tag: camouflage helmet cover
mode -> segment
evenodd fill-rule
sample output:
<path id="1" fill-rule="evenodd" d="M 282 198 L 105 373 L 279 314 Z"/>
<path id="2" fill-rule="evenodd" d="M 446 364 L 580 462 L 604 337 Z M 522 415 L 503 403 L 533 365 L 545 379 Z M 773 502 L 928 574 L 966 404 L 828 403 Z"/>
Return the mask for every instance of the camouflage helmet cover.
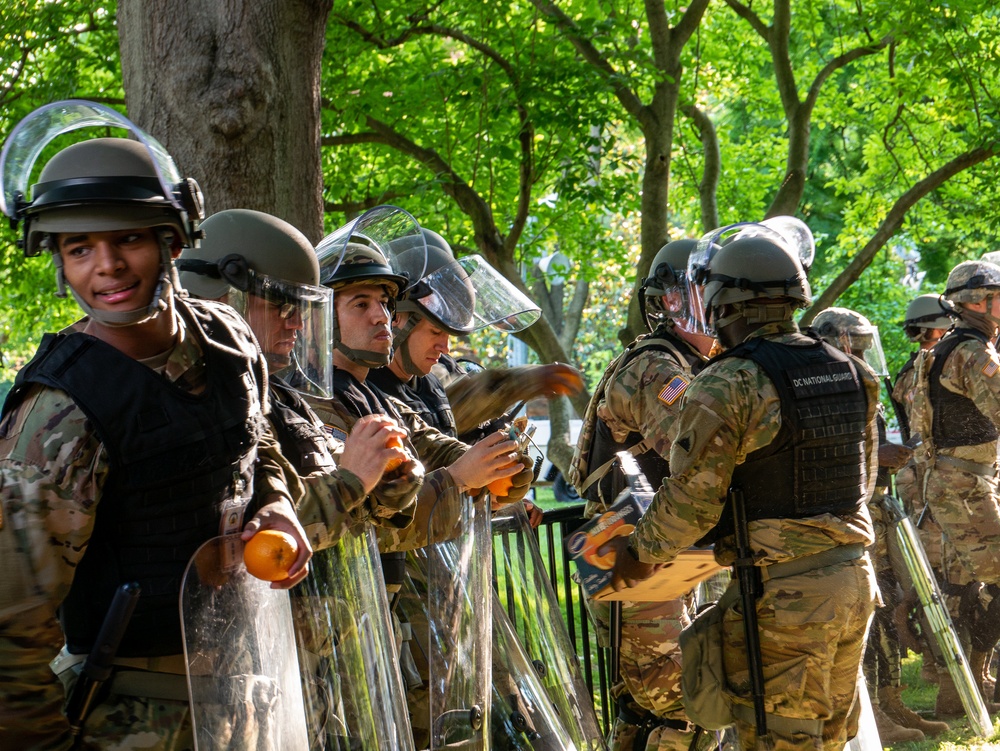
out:
<path id="1" fill-rule="evenodd" d="M 875 328 L 864 315 L 850 309 L 839 307 L 830 307 L 822 311 L 814 318 L 812 326 L 821 337 L 831 343 L 836 343 L 836 339 L 842 335 L 860 336 L 871 335 Z"/>
<path id="2" fill-rule="evenodd" d="M 990 262 L 981 260 L 960 262 L 949 274 L 946 285 L 945 298 L 951 302 L 964 303 L 978 303 L 988 296 L 1000 293 L 1000 266 Z"/>
<path id="3" fill-rule="evenodd" d="M 321 280 L 324 285 L 337 289 L 356 283 L 385 284 L 389 289 L 390 296 L 395 297 L 409 285 L 407 277 L 395 272 L 382 252 L 372 243 L 365 238 L 360 237 L 350 239 L 346 244 L 338 265 L 335 269 L 329 267 L 321 269 Z"/>

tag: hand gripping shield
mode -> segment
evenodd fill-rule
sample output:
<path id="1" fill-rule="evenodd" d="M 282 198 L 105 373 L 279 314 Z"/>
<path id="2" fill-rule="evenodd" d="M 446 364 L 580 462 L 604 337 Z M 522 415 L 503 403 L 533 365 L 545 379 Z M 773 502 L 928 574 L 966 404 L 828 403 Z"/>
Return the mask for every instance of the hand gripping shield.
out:
<path id="1" fill-rule="evenodd" d="M 430 539 L 447 539 L 410 552 L 407 557 L 406 578 L 395 612 L 413 631 L 413 655 L 422 674 L 426 676 L 426 711 L 421 707 L 413 712 L 414 732 L 429 734 L 429 749 L 441 749 L 459 743 L 463 749 L 489 749 L 491 660 L 490 521 L 488 511 L 464 493 L 459 497 L 439 500 L 435 509 L 452 506 L 458 501 L 458 517 L 443 511 L 432 515 L 429 525 Z"/>
<path id="2" fill-rule="evenodd" d="M 359 749 L 412 751 L 413 741 L 396 649 L 373 529 L 369 525 L 364 531 L 346 534 L 336 545 L 316 552 L 311 560 L 309 577 L 291 593 L 295 631 L 303 677 L 303 689 L 311 749 Z"/>
<path id="3" fill-rule="evenodd" d="M 196 748 L 205 751 L 222 748 L 251 748 L 269 751 L 308 747 L 298 661 L 295 650 L 288 591 L 270 589 L 269 584 L 250 575 L 243 564 L 243 543 L 237 534 L 210 539 L 194 554 L 185 572 L 180 599 L 185 656 L 188 664 L 188 681 Z"/>
<path id="4" fill-rule="evenodd" d="M 597 751 L 605 746 L 590 692 L 586 685 L 556 596 L 539 552 L 537 538 L 528 521 L 523 502 L 504 507 L 493 516 L 495 567 L 500 608 L 504 608 L 547 695 L 554 707 L 559 720 L 565 728 L 577 749 Z"/>

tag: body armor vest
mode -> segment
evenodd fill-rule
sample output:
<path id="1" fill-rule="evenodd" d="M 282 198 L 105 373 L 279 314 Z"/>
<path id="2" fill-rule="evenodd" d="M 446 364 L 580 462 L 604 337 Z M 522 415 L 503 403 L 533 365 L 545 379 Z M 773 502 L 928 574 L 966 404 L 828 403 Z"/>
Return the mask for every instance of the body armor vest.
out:
<path id="1" fill-rule="evenodd" d="M 611 505 L 622 490 L 628 486 L 625 476 L 616 464 L 609 464 L 619 451 L 635 449 L 645 438 L 638 432 L 630 432 L 621 443 L 615 440 L 608 425 L 596 415 L 596 409 L 588 416 L 592 421 L 591 431 L 593 435 L 587 463 L 589 474 L 581 479 L 580 487 L 584 488 L 582 495 L 593 505 L 607 507 Z M 642 339 L 630 350 L 608 368 L 608 377 L 602 379 L 599 389 L 594 395 L 592 404 L 598 405 L 604 398 L 608 387 L 619 371 L 641 353 L 651 350 L 664 353 L 693 375 L 703 367 L 705 361 L 695 353 L 690 346 L 678 337 L 667 327 L 660 327 L 651 335 Z M 669 473 L 668 462 L 651 447 L 635 454 L 636 461 L 651 486 L 656 490 Z M 601 473 L 598 479 L 591 479 L 595 473 Z M 587 431 L 587 424 L 580 431 Z"/>
<path id="2" fill-rule="evenodd" d="M 305 476 L 317 471 L 329 473 L 337 469 L 326 435 L 305 400 L 279 377 L 271 376 L 270 382 L 271 421 L 283 455 L 290 461 L 300 475 Z"/>
<path id="3" fill-rule="evenodd" d="M 244 509 L 250 500 L 257 443 L 264 430 L 260 388 L 265 381 L 255 341 L 236 314 L 217 305 L 178 301 L 177 309 L 188 321 L 188 334 L 198 337 L 206 362 L 206 387 L 200 395 L 188 392 L 114 348 L 87 334 L 46 335 L 34 359 L 17 376 L 19 390 L 34 382 L 67 392 L 89 419 L 108 456 L 109 468 L 91 538 L 59 613 L 70 653 L 89 653 L 118 585 L 134 581 L 141 585 L 141 595 L 117 654 L 124 657 L 176 654 L 183 652 L 177 601 L 185 568 L 199 546 L 219 533 L 223 510 Z"/>
<path id="4" fill-rule="evenodd" d="M 398 412 L 383 393 L 376 388 L 369 387 L 368 381 L 360 382 L 346 370 L 334 369 L 334 392 L 337 400 L 357 419 L 369 414 L 385 414 L 393 418 L 401 425 L 405 424 Z M 397 586 L 403 583 L 405 576 L 405 552 L 396 551 L 380 553 L 385 582 L 387 586 Z"/>
<path id="5" fill-rule="evenodd" d="M 781 402 L 781 428 L 772 443 L 751 453 L 734 471 L 731 486 L 744 492 L 748 520 L 787 518 L 806 518 L 826 513 L 841 514 L 854 512 L 864 503 L 866 496 L 866 457 L 863 439 L 868 411 L 868 400 L 856 368 L 850 357 L 822 341 L 804 346 L 786 345 L 763 338 L 753 338 L 722 354 L 713 361 L 729 357 L 747 358 L 761 366 L 776 388 Z M 733 534 L 732 507 L 727 503 L 719 523 L 699 545 Z"/>
<path id="6" fill-rule="evenodd" d="M 989 418 L 982 414 L 971 399 L 948 390 L 941 385 L 940 378 L 947 359 L 956 347 L 966 340 L 975 339 L 987 345 L 988 337 L 975 329 L 959 328 L 947 333 L 933 349 L 934 359 L 928 374 L 929 396 L 933 410 L 932 428 L 934 446 L 940 448 L 977 445 L 997 440 L 998 434 L 997 428 Z"/>
<path id="7" fill-rule="evenodd" d="M 446 393 L 438 378 L 432 374 L 414 377 L 407 381 L 402 381 L 387 366 L 370 372 L 366 382 L 372 384 L 382 392 L 398 399 L 419 415 L 423 420 L 440 432 L 454 438 L 458 437 L 453 415 Z"/>

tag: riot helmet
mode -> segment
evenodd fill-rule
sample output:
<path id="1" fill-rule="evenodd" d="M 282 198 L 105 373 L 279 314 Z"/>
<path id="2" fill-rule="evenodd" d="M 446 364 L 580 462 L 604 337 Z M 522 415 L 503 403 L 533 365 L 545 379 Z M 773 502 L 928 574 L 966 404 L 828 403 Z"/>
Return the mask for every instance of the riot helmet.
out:
<path id="1" fill-rule="evenodd" d="M 404 296 L 411 283 L 409 276 L 402 271 L 402 264 L 393 249 L 400 247 L 404 239 L 409 241 L 416 250 L 410 260 L 423 273 L 424 263 L 419 261 L 424 243 L 419 225 L 409 213 L 397 207 L 386 205 L 373 208 L 334 231 L 320 242 L 316 249 L 320 267 L 320 283 L 337 291 L 356 284 L 372 284 L 382 286 L 389 298 L 387 313 L 391 321 L 398 300 Z M 336 310 L 333 317 L 332 345 L 336 350 L 353 362 L 367 368 L 377 368 L 388 364 L 392 355 L 373 350 L 350 347 L 344 342 Z"/>
<path id="2" fill-rule="evenodd" d="M 659 323 L 687 318 L 688 313 L 688 288 L 686 284 L 687 267 L 690 254 L 698 244 L 696 239 L 678 239 L 666 243 L 655 255 L 650 266 L 649 275 L 643 280 L 640 290 L 640 304 L 643 317 L 647 327 L 651 332 Z M 665 303 L 664 296 L 672 296 L 671 300 Z"/>
<path id="3" fill-rule="evenodd" d="M 798 256 L 790 253 L 783 243 L 763 233 L 756 233 L 726 241 L 714 254 L 707 268 L 703 269 L 705 322 L 709 335 L 741 318 L 751 325 L 791 319 L 795 310 L 807 306 L 811 300 L 811 291 L 806 275 Z M 734 308 L 728 316 L 720 317 L 721 310 L 726 304 Z"/>
<path id="4" fill-rule="evenodd" d="M 934 341 L 930 337 L 932 331 L 949 329 L 953 323 L 952 316 L 954 316 L 953 306 L 938 295 L 932 294 L 925 294 L 917 297 L 910 302 L 906 309 L 903 325 L 908 339 L 913 342 Z"/>
<path id="5" fill-rule="evenodd" d="M 864 360 L 878 376 L 888 376 L 888 371 L 878 329 L 866 317 L 855 311 L 840 307 L 830 307 L 820 312 L 813 320 L 812 327 L 823 340 L 842 351 Z"/>
<path id="6" fill-rule="evenodd" d="M 182 179 L 169 155 L 159 143 L 119 113 L 103 105 L 76 99 L 47 105 L 31 113 L 14 128 L 0 155 L 0 206 L 15 227 L 23 222 L 21 244 L 27 256 L 36 255 L 43 246 L 52 252 L 59 296 L 66 296 L 66 283 L 60 254 L 52 242 L 53 233 L 82 233 L 155 228 L 160 249 L 160 278 L 150 303 L 139 310 L 120 312 L 95 310 L 73 289 L 69 290 L 86 314 L 105 326 L 128 326 L 146 322 L 172 306 L 173 290 L 179 287 L 170 252 L 176 241 L 184 245 L 194 245 L 199 237 L 198 223 L 203 213 L 200 190 L 193 178 Z M 83 128 L 97 128 L 103 136 L 73 144 L 60 151 L 46 163 L 34 185 L 28 190 L 37 157 L 58 136 Z M 127 130 L 132 139 L 103 137 L 108 127 Z"/>
<path id="7" fill-rule="evenodd" d="M 815 244 L 811 231 L 802 221 L 790 216 L 777 216 L 756 223 L 744 222 L 729 225 L 713 230 L 702 237 L 689 255 L 687 281 L 689 293 L 689 323 L 693 331 L 714 336 L 715 328 L 707 323 L 707 303 L 705 286 L 712 260 L 722 247 L 739 243 L 754 255 L 763 252 L 766 257 L 773 251 L 768 246 L 782 250 L 793 260 L 800 271 L 804 288 L 799 284 L 799 294 L 804 290 L 806 298 L 810 296 L 807 274 L 815 256 Z M 759 243 L 743 242 L 758 239 Z"/>
<path id="8" fill-rule="evenodd" d="M 507 333 L 520 331 L 535 322 L 540 314 L 540 309 L 481 257 L 476 255 L 455 259 L 451 247 L 441 235 L 422 227 L 422 245 L 408 238 L 394 244 L 401 267 L 410 278 L 416 280 L 411 286 L 407 297 L 398 303 L 397 311 L 408 313 L 405 320 L 394 324 L 394 345 L 400 353 L 403 370 L 410 375 L 420 375 L 407 346 L 409 335 L 420 320 L 427 319 L 434 327 L 453 335 L 463 335 L 490 326 Z M 421 263 L 424 267 L 423 276 L 415 277 Z"/>
<path id="9" fill-rule="evenodd" d="M 204 237 L 199 247 L 186 249 L 176 263 L 182 284 L 191 294 L 208 299 L 225 298 L 249 323 L 267 360 L 270 372 L 281 377 L 289 386 L 311 395 L 325 397 L 332 393 L 332 347 L 333 289 L 319 285 L 319 264 L 312 246 L 303 234 L 287 222 L 265 213 L 244 209 L 232 209 L 213 214 L 202 225 Z"/>

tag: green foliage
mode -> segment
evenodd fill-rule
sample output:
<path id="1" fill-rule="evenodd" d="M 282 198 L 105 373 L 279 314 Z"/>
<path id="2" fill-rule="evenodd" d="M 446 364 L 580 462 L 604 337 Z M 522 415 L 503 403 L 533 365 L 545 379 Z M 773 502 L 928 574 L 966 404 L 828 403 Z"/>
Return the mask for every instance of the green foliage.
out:
<path id="1" fill-rule="evenodd" d="M 0 71 L 0 139 L 4 139 L 17 123 L 38 106 L 61 99 L 78 98 L 107 102 L 123 101 L 114 3 L 50 2 L 43 0 L 22 0 L 0 6 L 0 60 L 6 61 Z M 44 257 L 25 259 L 15 244 L 18 237 L 4 222 L 0 230 L 0 354 L 0 382 L 9 381 L 14 372 L 34 350 L 43 333 L 61 328 L 76 318 L 80 312 L 71 299 L 61 300 L 55 297 L 54 273 L 51 261 Z"/>

